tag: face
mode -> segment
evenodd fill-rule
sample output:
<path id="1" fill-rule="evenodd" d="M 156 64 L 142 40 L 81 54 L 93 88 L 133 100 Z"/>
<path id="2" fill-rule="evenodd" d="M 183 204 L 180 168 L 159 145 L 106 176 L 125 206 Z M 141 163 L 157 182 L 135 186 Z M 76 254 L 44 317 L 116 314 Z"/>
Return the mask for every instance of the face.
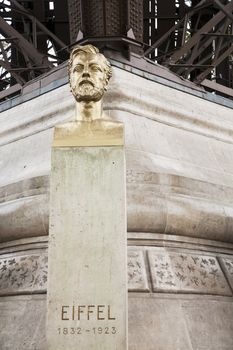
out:
<path id="1" fill-rule="evenodd" d="M 83 101 L 99 101 L 102 97 L 104 93 L 106 85 L 106 74 L 104 69 L 105 67 L 105 63 L 100 55 L 88 53 L 79 52 L 73 59 L 70 74 L 70 83 L 72 92 L 78 102 Z"/>

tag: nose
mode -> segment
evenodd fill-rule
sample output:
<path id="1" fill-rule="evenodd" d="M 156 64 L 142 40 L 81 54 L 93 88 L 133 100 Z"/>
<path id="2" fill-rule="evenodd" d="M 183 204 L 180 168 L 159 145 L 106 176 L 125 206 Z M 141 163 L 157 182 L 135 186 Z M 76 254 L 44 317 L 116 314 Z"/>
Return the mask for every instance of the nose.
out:
<path id="1" fill-rule="evenodd" d="M 87 66 L 85 66 L 84 69 L 82 76 L 84 78 L 86 78 L 90 77 L 89 71 Z"/>
<path id="2" fill-rule="evenodd" d="M 89 72 L 83 72 L 82 76 L 83 78 L 87 78 L 91 76 L 90 75 Z"/>

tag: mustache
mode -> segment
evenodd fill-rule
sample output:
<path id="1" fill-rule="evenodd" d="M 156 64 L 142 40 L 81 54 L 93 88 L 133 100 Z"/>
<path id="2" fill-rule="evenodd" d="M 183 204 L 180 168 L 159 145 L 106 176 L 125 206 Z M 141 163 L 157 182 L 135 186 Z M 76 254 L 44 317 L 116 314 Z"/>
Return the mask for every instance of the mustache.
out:
<path id="1" fill-rule="evenodd" d="M 81 86 L 85 84 L 89 84 L 93 86 L 91 87 L 94 87 L 94 82 L 90 79 L 82 79 L 78 84 L 78 86 Z"/>

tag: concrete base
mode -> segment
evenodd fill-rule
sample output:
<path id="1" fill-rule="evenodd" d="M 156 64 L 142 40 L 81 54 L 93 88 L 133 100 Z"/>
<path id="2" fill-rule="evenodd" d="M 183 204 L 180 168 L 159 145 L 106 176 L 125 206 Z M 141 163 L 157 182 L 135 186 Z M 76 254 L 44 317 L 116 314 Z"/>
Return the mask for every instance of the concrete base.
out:
<path id="1" fill-rule="evenodd" d="M 47 334 L 49 350 L 75 349 L 102 350 L 127 350 L 127 322 L 126 247 L 125 180 L 124 154 L 122 145 L 112 147 L 68 147 L 54 148 L 52 158 L 51 192 L 50 203 L 50 234 L 49 257 L 48 300 L 48 317 Z"/>

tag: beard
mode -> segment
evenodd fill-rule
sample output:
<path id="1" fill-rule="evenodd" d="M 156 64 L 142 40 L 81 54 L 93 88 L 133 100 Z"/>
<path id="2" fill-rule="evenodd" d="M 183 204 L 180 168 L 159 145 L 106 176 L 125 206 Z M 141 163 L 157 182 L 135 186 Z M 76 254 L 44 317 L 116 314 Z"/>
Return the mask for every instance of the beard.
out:
<path id="1" fill-rule="evenodd" d="M 100 100 L 101 99 L 103 95 L 105 90 L 104 87 L 98 87 L 94 86 L 91 84 L 86 83 L 81 85 L 77 85 L 74 87 L 72 87 L 73 96 L 74 95 L 77 102 L 85 101 L 88 102 L 92 101 L 96 102 Z"/>

